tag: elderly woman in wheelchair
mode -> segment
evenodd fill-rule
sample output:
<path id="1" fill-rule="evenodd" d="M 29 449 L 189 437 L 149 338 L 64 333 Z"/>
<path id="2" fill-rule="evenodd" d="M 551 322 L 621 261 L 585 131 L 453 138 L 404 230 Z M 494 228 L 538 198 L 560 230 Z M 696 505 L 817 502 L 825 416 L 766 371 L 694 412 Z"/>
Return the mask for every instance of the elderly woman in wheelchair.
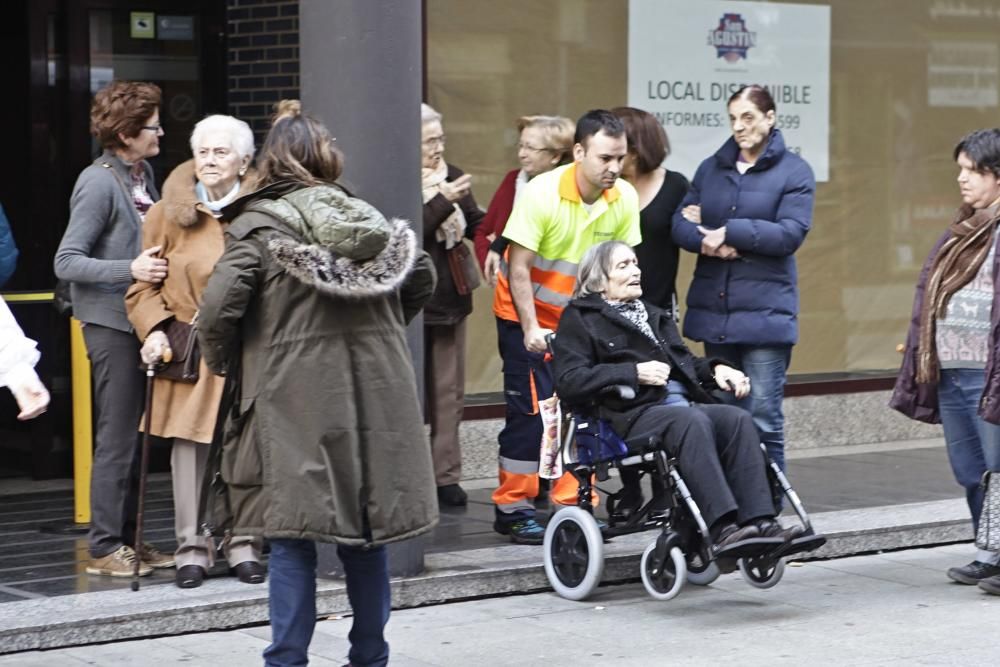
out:
<path id="1" fill-rule="evenodd" d="M 591 421 L 604 420 L 628 449 L 613 462 L 620 470 L 624 488 L 608 499 L 609 521 L 602 538 L 660 525 L 664 532 L 643 554 L 642 579 L 651 594 L 665 600 L 677 594 L 689 569 L 693 583 L 709 583 L 722 570 L 734 570 L 737 560 L 748 582 L 767 588 L 781 576 L 782 556 L 820 546 L 826 540 L 813 534 L 807 516 L 780 470 L 770 466 L 749 412 L 718 402 L 709 391 L 732 391 L 740 398 L 750 393 L 749 379 L 742 372 L 716 360 L 695 357 L 684 343 L 670 314 L 641 300 L 640 271 L 633 250 L 625 244 L 613 240 L 592 247 L 581 261 L 575 298 L 564 310 L 553 347 L 557 392 L 563 405 Z M 546 545 L 546 570 L 558 593 L 581 600 L 600 581 L 576 581 L 572 566 L 559 572 L 560 554 L 571 561 L 567 535 L 556 535 L 562 522 L 558 513 L 550 523 Z M 785 529 L 776 520 L 776 502 L 782 490 L 789 496 L 803 523 Z M 639 478 L 649 473 L 654 498 L 644 505 Z M 585 467 L 577 478 L 589 480 L 591 468 Z M 591 509 L 581 489 L 582 509 Z"/>

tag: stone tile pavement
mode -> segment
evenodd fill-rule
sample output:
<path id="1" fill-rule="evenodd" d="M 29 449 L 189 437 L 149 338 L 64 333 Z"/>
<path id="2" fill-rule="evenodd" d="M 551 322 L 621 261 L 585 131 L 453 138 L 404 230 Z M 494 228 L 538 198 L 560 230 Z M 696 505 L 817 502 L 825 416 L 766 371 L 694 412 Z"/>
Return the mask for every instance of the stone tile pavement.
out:
<path id="1" fill-rule="evenodd" d="M 394 611 L 387 631 L 394 667 L 545 665 L 551 667 L 602 664 L 621 666 L 697 665 L 835 665 L 840 666 L 995 665 L 1000 654 L 1000 634 L 987 630 L 1000 621 L 1000 599 L 973 588 L 950 583 L 943 574 L 946 567 L 967 561 L 972 551 L 970 545 L 953 545 L 798 564 L 788 568 L 781 583 L 771 590 L 752 589 L 737 575 L 729 575 L 704 588 L 689 586 L 671 602 L 652 601 L 638 583 L 602 587 L 586 602 L 566 601 L 551 593 L 517 595 Z M 0 656 L 0 667 L 144 665 L 230 667 L 260 664 L 260 653 L 269 641 L 269 628 L 260 626 L 230 631 L 193 634 Z M 340 665 L 345 663 L 350 619 L 339 615 L 319 622 L 311 648 L 310 665 Z"/>

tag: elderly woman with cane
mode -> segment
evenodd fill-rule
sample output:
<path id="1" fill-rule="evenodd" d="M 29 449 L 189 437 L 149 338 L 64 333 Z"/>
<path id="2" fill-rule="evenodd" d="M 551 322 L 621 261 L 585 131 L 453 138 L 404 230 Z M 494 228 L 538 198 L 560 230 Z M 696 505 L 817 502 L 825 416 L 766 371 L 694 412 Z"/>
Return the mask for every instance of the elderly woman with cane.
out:
<path id="1" fill-rule="evenodd" d="M 211 115 L 197 123 L 189 139 L 194 158 L 177 166 L 164 182 L 163 199 L 150 209 L 143 230 L 144 248 L 159 247 L 158 256 L 168 261 L 173 271 L 160 283 L 137 281 L 126 294 L 126 311 L 142 343 L 141 358 L 146 364 L 159 362 L 167 351 L 179 356 L 183 350 L 170 350 L 166 329 L 173 323 L 191 323 L 196 317 L 203 290 L 224 247 L 223 232 L 226 223 L 219 220 L 223 206 L 254 189 L 256 174 L 249 165 L 254 153 L 253 133 L 246 123 L 231 116 Z M 194 379 L 159 377 L 155 379 L 151 422 L 142 429 L 147 433 L 172 440 L 171 462 L 177 544 L 175 584 L 181 588 L 199 587 L 213 562 L 214 543 L 200 533 L 198 512 L 201 488 L 225 379 L 212 375 L 203 363 Z M 251 584 L 263 583 L 266 571 L 259 561 L 260 541 L 246 536 L 233 536 L 222 545 L 226 560 L 240 581 Z"/>
<path id="2" fill-rule="evenodd" d="M 234 515 L 232 532 L 269 538 L 269 595 L 272 642 L 264 652 L 266 665 L 305 665 L 316 619 L 316 541 L 335 543 L 346 574 L 347 593 L 353 611 L 350 664 L 382 666 L 389 660 L 383 632 L 391 609 L 386 544 L 428 532 L 438 521 L 433 472 L 404 328 L 435 290 L 434 268 L 406 221 L 388 220 L 367 202 L 353 197 L 336 184 L 343 161 L 326 126 L 300 112 L 298 105 L 283 103 L 260 151 L 258 166 L 261 189 L 227 207 L 223 217 L 235 216 L 226 231 L 226 248 L 205 288 L 199 322 L 199 336 L 205 361 L 215 373 L 226 373 L 240 394 L 226 423 L 220 470 Z"/>

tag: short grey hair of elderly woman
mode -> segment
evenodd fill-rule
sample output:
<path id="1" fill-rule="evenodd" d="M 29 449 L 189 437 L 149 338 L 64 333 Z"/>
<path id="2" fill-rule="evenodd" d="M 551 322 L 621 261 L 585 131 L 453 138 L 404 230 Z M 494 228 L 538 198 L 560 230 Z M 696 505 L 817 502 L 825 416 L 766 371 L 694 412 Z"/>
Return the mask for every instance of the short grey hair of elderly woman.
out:
<path id="1" fill-rule="evenodd" d="M 242 158 L 252 159 L 255 152 L 255 142 L 253 133 L 250 127 L 246 122 L 229 115 L 215 114 L 206 117 L 197 123 L 193 129 L 190 139 L 190 144 L 193 154 L 196 154 L 206 135 L 212 133 L 223 133 L 229 136 L 232 149 Z"/>
<path id="2" fill-rule="evenodd" d="M 601 294 L 606 290 L 609 275 L 612 269 L 612 259 L 617 249 L 623 247 L 631 251 L 631 246 L 620 241 L 609 241 L 592 246 L 588 249 L 581 261 L 578 271 L 578 281 L 573 295 L 574 299 L 592 294 Z"/>

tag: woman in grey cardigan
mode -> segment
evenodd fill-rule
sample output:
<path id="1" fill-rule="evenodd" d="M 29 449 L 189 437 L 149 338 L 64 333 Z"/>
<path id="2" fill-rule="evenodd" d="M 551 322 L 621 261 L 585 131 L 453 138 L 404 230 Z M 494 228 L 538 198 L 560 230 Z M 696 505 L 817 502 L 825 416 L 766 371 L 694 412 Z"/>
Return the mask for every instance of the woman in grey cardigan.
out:
<path id="1" fill-rule="evenodd" d="M 91 489 L 90 561 L 86 569 L 89 574 L 131 577 L 136 556 L 132 547 L 138 483 L 137 434 L 144 399 L 144 378 L 140 368 L 139 344 L 125 313 L 124 294 L 133 280 L 160 283 L 167 275 L 167 261 L 157 257 L 157 246 L 142 252 L 142 224 L 145 213 L 159 197 L 147 159 L 159 153 L 159 137 L 164 133 L 159 123 L 160 88 L 150 83 L 115 81 L 97 93 L 91 106 L 91 131 L 105 149 L 101 155 L 79 175 L 70 200 L 70 220 L 54 259 L 55 276 L 70 282 L 74 316 L 82 322 L 84 337 L 92 368 L 97 425 Z M 149 545 L 142 545 L 140 575 L 149 575 L 154 567 L 172 567 L 175 561 Z"/>

